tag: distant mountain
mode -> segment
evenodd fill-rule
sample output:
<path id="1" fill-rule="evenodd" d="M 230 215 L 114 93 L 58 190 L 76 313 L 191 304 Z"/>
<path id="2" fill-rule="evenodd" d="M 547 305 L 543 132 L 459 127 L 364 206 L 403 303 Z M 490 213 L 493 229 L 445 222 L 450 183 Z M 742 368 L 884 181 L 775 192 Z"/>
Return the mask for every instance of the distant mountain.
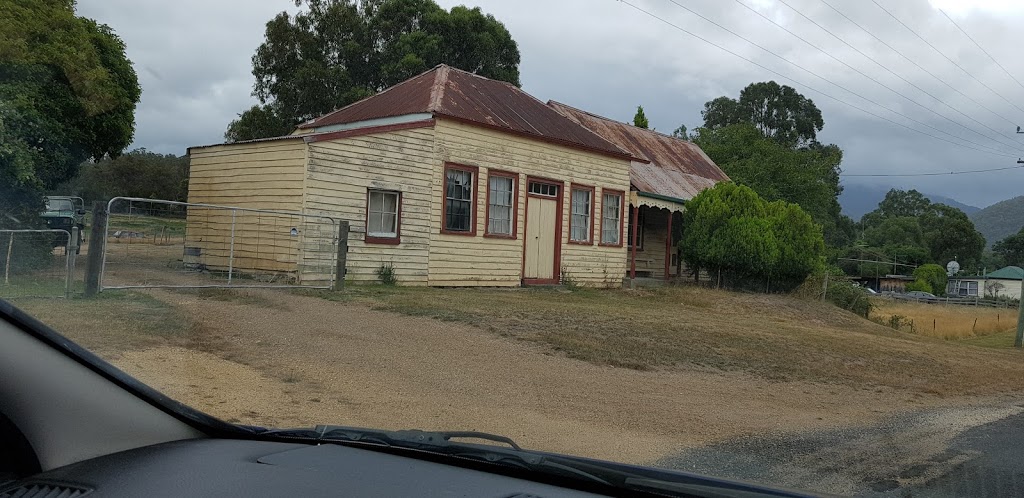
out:
<path id="1" fill-rule="evenodd" d="M 1017 197 L 999 202 L 970 215 L 977 229 L 983 235 L 990 246 L 1008 236 L 1017 233 L 1024 225 L 1024 196 Z"/>
<path id="2" fill-rule="evenodd" d="M 844 192 L 838 197 L 843 213 L 857 221 L 865 214 L 876 209 L 890 189 L 895 187 L 888 186 L 844 185 Z M 934 203 L 942 203 L 960 209 L 969 215 L 980 211 L 980 208 L 962 203 L 947 197 L 926 193 L 925 195 Z"/>

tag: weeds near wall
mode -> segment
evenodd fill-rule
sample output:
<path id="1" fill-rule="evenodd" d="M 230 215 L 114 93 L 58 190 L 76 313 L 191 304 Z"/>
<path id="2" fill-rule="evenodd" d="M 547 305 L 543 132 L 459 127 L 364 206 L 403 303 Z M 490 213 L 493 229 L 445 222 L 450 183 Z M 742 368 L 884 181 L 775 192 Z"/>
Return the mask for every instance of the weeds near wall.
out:
<path id="1" fill-rule="evenodd" d="M 563 286 L 568 290 L 573 291 L 578 290 L 580 287 L 579 283 L 568 273 L 566 267 L 563 266 L 560 271 L 560 281 Z"/>
<path id="2" fill-rule="evenodd" d="M 397 279 L 394 267 L 392 262 L 382 262 L 375 271 L 376 274 L 381 284 L 391 286 L 396 285 Z"/>

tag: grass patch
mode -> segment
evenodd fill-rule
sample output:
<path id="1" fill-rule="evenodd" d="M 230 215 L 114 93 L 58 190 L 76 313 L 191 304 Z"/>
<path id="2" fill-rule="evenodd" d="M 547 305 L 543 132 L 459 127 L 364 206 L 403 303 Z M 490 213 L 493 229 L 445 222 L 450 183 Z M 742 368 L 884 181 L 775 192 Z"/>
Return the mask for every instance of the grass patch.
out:
<path id="1" fill-rule="evenodd" d="M 1016 335 L 1016 329 L 1006 331 L 978 337 L 969 338 L 958 341 L 962 343 L 981 347 L 1002 349 L 1013 348 Z"/>
<path id="2" fill-rule="evenodd" d="M 871 314 L 871 319 L 887 325 L 898 325 L 894 327 L 923 336 L 944 339 L 960 339 L 998 334 L 1017 327 L 1017 311 L 1013 309 L 1002 309 L 955 305 L 929 304 L 881 299 L 876 299 L 875 308 Z"/>
<path id="3" fill-rule="evenodd" d="M 179 343 L 188 341 L 190 334 L 195 332 L 193 324 L 178 310 L 172 306 L 143 293 L 122 291 L 106 291 L 93 299 L 76 298 L 59 300 L 30 298 L 12 299 L 12 303 L 81 345 L 105 357 L 114 356 L 122 351 L 143 349 L 172 342 Z"/>
<path id="4" fill-rule="evenodd" d="M 62 277 L 40 277 L 36 275 L 27 275 L 11 276 L 6 284 L 3 282 L 2 275 L 0 275 L 0 298 L 9 299 L 36 297 L 64 297 L 65 293 L 65 279 Z"/>

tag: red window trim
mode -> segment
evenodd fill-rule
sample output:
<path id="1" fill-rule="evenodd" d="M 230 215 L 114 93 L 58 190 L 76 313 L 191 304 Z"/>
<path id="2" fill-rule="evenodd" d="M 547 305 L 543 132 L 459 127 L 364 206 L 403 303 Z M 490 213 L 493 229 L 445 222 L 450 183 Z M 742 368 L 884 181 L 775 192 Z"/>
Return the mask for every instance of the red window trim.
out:
<path id="1" fill-rule="evenodd" d="M 594 222 L 596 190 L 594 186 L 582 185 L 584 184 L 570 183 L 570 196 L 568 196 L 569 201 L 568 205 L 569 209 L 569 222 L 570 228 L 567 232 L 567 243 L 577 245 L 594 245 Z M 588 233 L 588 239 L 581 241 L 572 239 L 572 190 L 590 191 L 590 211 Z"/>
<path id="2" fill-rule="evenodd" d="M 521 261 L 521 282 L 526 285 L 538 285 L 559 284 L 561 280 L 561 258 L 563 246 L 561 237 L 563 220 L 565 213 L 564 197 L 565 182 L 548 178 L 531 176 L 527 176 L 527 196 L 555 200 L 559 210 L 555 220 L 555 246 L 553 270 L 553 279 L 531 279 L 525 278 L 526 241 L 526 223 L 524 223 L 524 238 Z M 558 186 L 558 193 L 555 197 L 529 193 L 529 186 L 531 182 L 543 183 Z"/>
<path id="3" fill-rule="evenodd" d="M 489 169 L 486 184 L 486 204 L 485 206 L 484 237 L 516 240 L 518 233 L 517 229 L 518 213 L 519 187 L 519 175 L 515 173 L 507 171 L 494 169 Z M 490 176 L 509 178 L 513 179 L 513 197 L 511 209 L 511 234 L 489 233 L 490 189 Z"/>
<path id="4" fill-rule="evenodd" d="M 441 197 L 441 208 L 442 206 L 440 233 L 445 234 L 464 236 L 475 236 L 477 230 L 478 218 L 477 214 L 478 206 L 479 167 L 446 162 L 442 172 L 443 177 Z M 446 219 L 446 198 L 448 181 L 446 172 L 450 169 L 459 170 L 469 172 L 473 174 L 473 187 L 472 194 L 470 231 L 459 231 L 447 229 L 445 225 Z"/>
<path id="5" fill-rule="evenodd" d="M 624 243 L 624 219 L 626 215 L 624 206 L 625 200 L 625 192 L 620 190 L 602 188 L 602 222 L 600 231 L 601 235 L 599 239 L 599 246 L 612 247 L 623 247 Z M 605 194 L 615 194 L 620 196 L 619 211 L 619 220 L 620 222 L 618 242 L 617 244 L 605 243 L 603 241 L 603 230 L 604 208 L 605 208 L 603 196 Z"/>
<path id="6" fill-rule="evenodd" d="M 366 200 L 365 219 L 364 218 L 365 226 L 364 243 L 369 244 L 394 245 L 399 245 L 401 242 L 402 192 L 401 191 L 373 188 L 367 188 Z M 398 194 L 396 229 L 396 237 L 378 237 L 369 235 L 369 211 L 370 193 L 374 191 L 393 193 Z"/>

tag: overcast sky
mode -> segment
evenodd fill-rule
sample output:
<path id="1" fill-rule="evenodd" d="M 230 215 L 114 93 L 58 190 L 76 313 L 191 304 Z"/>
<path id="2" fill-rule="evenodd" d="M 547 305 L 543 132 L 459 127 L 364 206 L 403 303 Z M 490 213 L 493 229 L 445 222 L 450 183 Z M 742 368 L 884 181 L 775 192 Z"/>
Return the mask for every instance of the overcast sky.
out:
<path id="1" fill-rule="evenodd" d="M 748 83 L 773 79 L 796 88 L 820 107 L 826 124 L 818 139 L 839 145 L 845 152 L 842 168 L 846 174 L 934 173 L 1016 166 L 1017 156 L 1024 156 L 1024 136 L 1013 133 L 1017 124 L 1024 125 L 1024 90 L 963 35 L 938 9 L 944 10 L 1018 80 L 1024 81 L 1024 61 L 1020 56 L 1019 26 L 1024 25 L 1024 0 L 877 0 L 887 9 L 964 69 L 960 70 L 869 0 L 626 0 L 677 27 L 670 26 L 617 0 L 438 0 L 445 9 L 460 4 L 477 5 L 503 22 L 520 46 L 523 89 L 543 100 L 553 99 L 615 119 L 629 121 L 641 103 L 653 128 L 669 133 L 679 125 L 700 126 L 702 103 L 722 95 L 735 97 Z M 109 25 L 126 41 L 128 55 L 135 65 L 143 91 L 136 115 L 135 146 L 163 153 L 183 154 L 188 146 L 221 142 L 226 123 L 254 103 L 250 58 L 263 39 L 264 24 L 281 10 L 297 11 L 292 0 L 177 0 L 173 2 L 126 0 L 78 0 L 78 13 Z M 869 178 L 848 176 L 843 183 L 880 184 L 919 189 L 982 207 L 1024 193 L 1024 169 L 953 176 Z M 679 6 L 686 7 L 829 81 L 818 78 L 738 38 Z M 679 30 L 683 28 L 785 76 L 781 77 Z M 829 95 L 913 129 L 948 140 L 938 140 L 852 108 L 818 92 Z M 817 50 L 742 5 L 751 7 L 824 51 Z M 876 36 L 938 78 L 915 66 L 871 36 Z M 949 144 L 949 140 L 987 151 L 998 149 L 1004 156 Z M 826 2 L 868 30 L 867 34 L 828 6 Z"/>

